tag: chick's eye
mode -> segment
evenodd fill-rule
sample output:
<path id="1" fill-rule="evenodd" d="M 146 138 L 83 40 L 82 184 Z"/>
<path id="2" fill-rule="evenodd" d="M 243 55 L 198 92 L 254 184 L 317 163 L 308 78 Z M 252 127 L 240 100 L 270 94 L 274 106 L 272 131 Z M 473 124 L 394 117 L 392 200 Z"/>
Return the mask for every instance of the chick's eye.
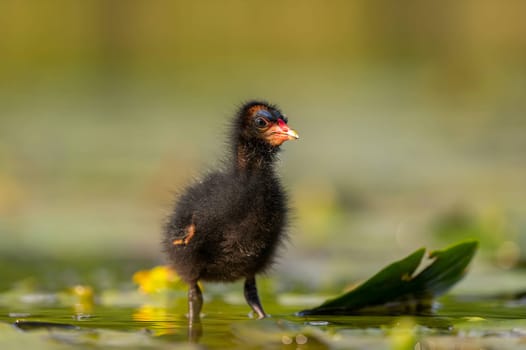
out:
<path id="1" fill-rule="evenodd" d="M 258 128 L 262 128 L 266 127 L 269 123 L 268 120 L 262 117 L 259 117 L 255 119 L 255 124 Z"/>

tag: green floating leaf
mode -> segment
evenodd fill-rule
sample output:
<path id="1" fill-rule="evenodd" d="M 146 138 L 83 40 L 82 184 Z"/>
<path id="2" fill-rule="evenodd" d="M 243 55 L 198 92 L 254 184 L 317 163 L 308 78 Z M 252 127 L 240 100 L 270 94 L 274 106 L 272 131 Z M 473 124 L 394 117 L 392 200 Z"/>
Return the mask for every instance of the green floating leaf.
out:
<path id="1" fill-rule="evenodd" d="M 351 314 L 366 308 L 387 305 L 408 305 L 412 304 L 423 305 L 447 291 L 465 275 L 466 269 L 476 252 L 478 245 L 478 241 L 466 241 L 440 251 L 433 251 L 429 256 L 434 261 L 415 276 L 415 272 L 420 265 L 425 253 L 425 248 L 421 248 L 403 259 L 392 263 L 361 285 L 348 293 L 327 301 L 315 308 L 298 312 L 299 316 L 317 315 Z"/>

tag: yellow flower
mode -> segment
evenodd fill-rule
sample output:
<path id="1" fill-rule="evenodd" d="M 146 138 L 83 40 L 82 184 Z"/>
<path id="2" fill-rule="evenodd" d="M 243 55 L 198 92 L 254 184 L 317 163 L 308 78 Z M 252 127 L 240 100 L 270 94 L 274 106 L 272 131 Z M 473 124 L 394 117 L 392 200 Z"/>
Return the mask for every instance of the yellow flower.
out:
<path id="1" fill-rule="evenodd" d="M 91 286 L 83 285 L 75 285 L 70 290 L 72 294 L 76 300 L 74 305 L 74 309 L 76 314 L 88 314 L 92 312 L 95 301 L 95 294 L 93 289 Z"/>
<path id="2" fill-rule="evenodd" d="M 172 270 L 167 266 L 160 265 L 162 266 L 156 266 L 149 270 L 141 270 L 137 272 L 133 275 L 133 282 L 138 284 L 140 291 L 146 294 L 160 293 L 168 289 L 173 289 L 180 280 L 173 270 Z"/>
<path id="3" fill-rule="evenodd" d="M 411 350 L 416 348 L 417 341 L 415 333 L 415 329 L 416 325 L 413 319 L 408 317 L 404 317 L 399 319 L 395 326 L 391 329 L 390 334 L 391 345 L 392 349 L 399 350 Z"/>

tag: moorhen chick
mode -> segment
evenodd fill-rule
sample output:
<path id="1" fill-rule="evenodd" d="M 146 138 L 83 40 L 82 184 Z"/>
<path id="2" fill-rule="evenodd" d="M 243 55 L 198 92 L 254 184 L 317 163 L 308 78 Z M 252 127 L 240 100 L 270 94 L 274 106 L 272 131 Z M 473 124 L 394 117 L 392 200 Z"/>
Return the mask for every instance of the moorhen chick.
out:
<path id="1" fill-rule="evenodd" d="M 272 263 L 277 249 L 284 237 L 287 223 L 287 198 L 274 169 L 274 163 L 281 146 L 285 141 L 299 139 L 298 134 L 287 126 L 287 119 L 276 106 L 261 101 L 252 101 L 241 106 L 232 122 L 229 139 L 230 155 L 221 171 L 209 173 L 201 180 L 189 187 L 179 198 L 165 227 L 163 245 L 171 264 L 178 274 L 188 285 L 189 320 L 199 319 L 202 303 L 202 294 L 197 281 L 231 282 L 240 279 L 245 279 L 244 294 L 248 304 L 260 319 L 266 317 L 258 296 L 255 276 L 267 270 Z"/>

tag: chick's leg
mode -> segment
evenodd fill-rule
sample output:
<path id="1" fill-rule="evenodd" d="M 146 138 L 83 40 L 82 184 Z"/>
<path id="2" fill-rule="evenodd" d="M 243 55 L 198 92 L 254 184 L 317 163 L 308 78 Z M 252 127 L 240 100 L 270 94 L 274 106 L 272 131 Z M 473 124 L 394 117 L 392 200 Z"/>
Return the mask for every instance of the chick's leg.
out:
<path id="1" fill-rule="evenodd" d="M 199 320 L 203 302 L 202 293 L 196 281 L 191 283 L 189 288 L 188 295 L 188 300 L 189 312 L 188 316 L 190 321 Z"/>
<path id="2" fill-rule="evenodd" d="M 256 283 L 255 277 L 250 277 L 246 279 L 244 286 L 244 292 L 245 298 L 248 304 L 257 315 L 259 320 L 260 319 L 267 317 L 266 313 L 264 311 L 259 299 Z"/>

